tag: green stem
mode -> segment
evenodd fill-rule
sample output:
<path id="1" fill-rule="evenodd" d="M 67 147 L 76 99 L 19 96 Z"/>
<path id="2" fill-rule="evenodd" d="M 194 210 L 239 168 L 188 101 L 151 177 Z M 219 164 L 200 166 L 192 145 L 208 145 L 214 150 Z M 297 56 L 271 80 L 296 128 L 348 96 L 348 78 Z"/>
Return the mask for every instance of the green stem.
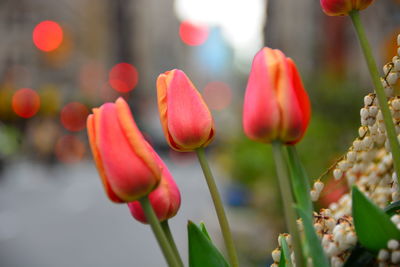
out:
<path id="1" fill-rule="evenodd" d="M 367 38 L 360 18 L 359 11 L 354 10 L 349 13 L 350 16 L 357 34 L 371 76 L 382 113 L 390 146 L 392 154 L 394 166 L 397 176 L 398 182 L 400 185 L 400 148 L 395 128 L 389 108 L 383 86 L 381 82 L 380 77 L 377 66 L 375 61 Z"/>
<path id="2" fill-rule="evenodd" d="M 282 143 L 278 141 L 274 141 L 272 144 L 274 158 L 278 177 L 278 181 L 281 193 L 281 197 L 283 202 L 286 225 L 291 235 L 294 249 L 296 266 L 300 267 L 304 266 L 303 256 L 300 237 L 299 232 L 297 226 L 297 217 L 295 209 L 293 205 L 294 204 L 291 186 L 288 174 L 288 169 L 285 163 L 285 160 Z"/>
<path id="3" fill-rule="evenodd" d="M 176 258 L 174 253 L 162 229 L 159 221 L 155 213 L 147 196 L 140 199 L 139 200 L 146 217 L 146 218 L 150 225 L 157 240 L 162 251 L 167 262 L 170 267 L 179 267 L 181 266 Z"/>
<path id="4" fill-rule="evenodd" d="M 208 164 L 205 154 L 204 148 L 201 147 L 196 150 L 197 155 L 205 177 L 212 198 L 219 222 L 221 230 L 224 240 L 227 251 L 230 261 L 231 267 L 238 267 L 239 265 L 238 260 L 229 225 L 222 202 L 221 198 L 216 185 L 215 181 Z"/>
<path id="5" fill-rule="evenodd" d="M 184 265 L 180 256 L 180 254 L 175 242 L 171 231 L 169 225 L 168 220 L 164 220 L 166 221 L 161 222 L 161 226 L 167 238 L 174 253 L 176 257 L 180 263 L 180 266 L 184 266 Z"/>

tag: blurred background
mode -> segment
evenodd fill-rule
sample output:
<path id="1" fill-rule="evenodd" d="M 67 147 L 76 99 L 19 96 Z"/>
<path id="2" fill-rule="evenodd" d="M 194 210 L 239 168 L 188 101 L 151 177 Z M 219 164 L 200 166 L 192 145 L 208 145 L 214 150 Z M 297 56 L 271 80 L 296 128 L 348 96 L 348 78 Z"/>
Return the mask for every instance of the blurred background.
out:
<path id="1" fill-rule="evenodd" d="M 182 204 L 180 212 L 169 222 L 185 260 L 187 248 L 186 225 L 188 219 L 206 223 L 215 242 L 223 249 L 219 228 L 206 185 L 195 157 L 190 153 L 171 152 L 164 139 L 158 117 L 155 82 L 159 74 L 174 68 L 183 69 L 203 95 L 215 118 L 217 131 L 216 141 L 206 150 L 224 198 L 242 266 L 270 266 L 270 253 L 277 244 L 278 232 L 285 232 L 270 147 L 250 141 L 244 136 L 241 127 L 241 115 L 243 96 L 253 55 L 264 45 L 280 49 L 296 62 L 312 101 L 313 115 L 308 132 L 298 148 L 311 179 L 315 179 L 343 153 L 357 135 L 359 124 L 359 110 L 363 104 L 363 96 L 371 91 L 371 84 L 348 17 L 327 17 L 321 11 L 318 1 L 264 0 L 163 0 L 58 0 L 1 0 L 0 5 L 0 183 L 0 267 L 93 266 L 165 266 L 164 261 L 149 227 L 133 220 L 126 206 L 113 204 L 106 198 L 93 163 L 86 136 L 85 121 L 92 108 L 122 96 L 129 102 L 139 127 L 167 163 L 181 190 Z M 400 0 L 377 1 L 361 15 L 380 66 L 396 55 L 396 38 L 400 31 Z M 328 175 L 326 188 L 319 205 L 326 206 L 340 194 L 341 187 L 330 183 Z"/>

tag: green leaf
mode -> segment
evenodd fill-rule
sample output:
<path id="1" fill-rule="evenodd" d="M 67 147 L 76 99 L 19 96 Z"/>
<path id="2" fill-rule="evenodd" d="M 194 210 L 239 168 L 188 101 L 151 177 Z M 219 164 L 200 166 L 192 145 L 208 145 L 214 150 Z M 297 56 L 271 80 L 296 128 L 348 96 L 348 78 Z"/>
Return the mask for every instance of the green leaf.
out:
<path id="1" fill-rule="evenodd" d="M 400 211 L 400 201 L 398 201 L 391 203 L 391 204 L 386 207 L 385 207 L 384 211 L 390 216 L 392 216 L 396 214 L 399 209 Z"/>
<path id="2" fill-rule="evenodd" d="M 396 227 L 387 214 L 373 203 L 362 193 L 361 193 L 357 187 L 353 186 L 352 195 L 352 211 L 355 227 L 359 242 L 366 248 L 375 252 L 379 251 L 381 249 L 386 247 L 387 243 L 390 239 L 400 240 L 400 232 Z"/>
<path id="3" fill-rule="evenodd" d="M 306 172 L 301 162 L 296 150 L 295 146 L 287 146 L 289 167 L 292 186 L 294 193 L 297 205 L 304 211 L 311 216 L 313 212 L 313 205 L 310 196 L 310 183 Z"/>
<path id="4" fill-rule="evenodd" d="M 300 207 L 297 207 L 298 212 L 302 220 L 307 244 L 309 248 L 310 255 L 313 261 L 313 265 L 316 266 L 321 267 L 325 267 L 323 266 L 329 267 L 329 263 L 327 258 L 323 250 L 321 243 L 321 241 L 317 235 L 310 217 Z"/>
<path id="5" fill-rule="evenodd" d="M 291 267 L 293 266 L 292 263 L 290 255 L 291 255 L 287 244 L 286 239 L 284 235 L 280 235 L 279 238 L 281 246 L 281 256 L 279 264 L 279 267 Z"/>
<path id="6" fill-rule="evenodd" d="M 205 227 L 203 229 L 192 222 L 190 220 L 188 223 L 188 231 L 189 253 L 189 266 L 192 267 L 230 267 L 222 255 L 218 250 L 213 244 L 209 238 L 208 234 L 204 233 Z"/>
<path id="7" fill-rule="evenodd" d="M 200 222 L 200 228 L 204 235 L 212 242 L 211 238 L 208 232 L 204 223 L 205 222 Z"/>

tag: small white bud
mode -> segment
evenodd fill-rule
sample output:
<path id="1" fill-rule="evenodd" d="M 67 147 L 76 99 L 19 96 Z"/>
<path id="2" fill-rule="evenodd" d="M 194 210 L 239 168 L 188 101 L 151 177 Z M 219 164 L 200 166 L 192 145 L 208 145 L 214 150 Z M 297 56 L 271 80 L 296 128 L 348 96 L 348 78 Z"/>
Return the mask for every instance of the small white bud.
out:
<path id="1" fill-rule="evenodd" d="M 336 225 L 336 221 L 332 218 L 331 218 L 327 220 L 325 220 L 325 225 L 331 232 L 332 230 L 335 226 Z"/>
<path id="2" fill-rule="evenodd" d="M 393 70 L 399 72 L 400 70 L 400 58 L 397 56 L 395 56 L 392 61 L 394 65 L 394 66 Z"/>
<path id="3" fill-rule="evenodd" d="M 363 107 L 360 111 L 361 120 L 362 119 L 367 119 L 368 115 L 369 117 L 369 113 L 368 109 L 364 108 Z"/>
<path id="4" fill-rule="evenodd" d="M 397 98 L 395 99 L 391 102 L 391 104 L 394 110 L 400 110 L 400 100 L 399 98 Z"/>
<path id="5" fill-rule="evenodd" d="M 394 251 L 393 253 L 392 251 L 391 258 L 391 262 L 395 264 L 399 263 L 400 261 L 400 251 Z"/>
<path id="6" fill-rule="evenodd" d="M 358 132 L 360 137 L 363 138 L 367 132 L 367 130 L 368 128 L 364 126 L 360 127 L 359 126 Z"/>
<path id="7" fill-rule="evenodd" d="M 354 150 L 357 152 L 363 151 L 362 150 L 362 142 L 359 140 L 355 140 L 353 143 Z"/>
<path id="8" fill-rule="evenodd" d="M 324 186 L 324 183 L 319 180 L 317 180 L 314 184 L 314 186 L 313 186 L 316 192 L 317 191 L 319 193 L 323 190 Z"/>
<path id="9" fill-rule="evenodd" d="M 383 68 L 384 75 L 387 75 L 391 69 L 391 64 L 387 63 L 389 64 L 385 64 Z"/>
<path id="10" fill-rule="evenodd" d="M 326 252 L 328 256 L 334 256 L 338 254 L 339 252 L 339 250 L 335 243 L 331 242 L 328 246 Z"/>
<path id="11" fill-rule="evenodd" d="M 343 172 L 339 169 L 334 169 L 333 174 L 335 180 L 339 180 L 343 175 Z"/>
<path id="12" fill-rule="evenodd" d="M 330 242 L 331 242 L 330 239 L 330 235 L 326 234 L 324 236 L 323 234 L 322 242 L 321 240 L 322 245 L 327 247 Z"/>
<path id="13" fill-rule="evenodd" d="M 275 262 L 279 262 L 281 257 L 281 251 L 278 249 L 274 249 L 276 250 L 273 250 L 271 254 L 272 254 L 272 257 Z"/>
<path id="14" fill-rule="evenodd" d="M 315 231 L 318 232 L 323 230 L 323 227 L 321 223 L 315 223 L 314 226 Z"/>
<path id="15" fill-rule="evenodd" d="M 379 250 L 379 252 L 377 258 L 380 261 L 386 261 L 389 257 L 389 253 L 386 249 L 383 249 Z"/>
<path id="16" fill-rule="evenodd" d="M 400 33 L 397 37 L 397 45 L 400 46 Z"/>
<path id="17" fill-rule="evenodd" d="M 350 162 L 354 163 L 356 161 L 357 157 L 357 153 L 353 151 L 349 151 L 346 155 L 346 158 L 348 162 Z"/>
<path id="18" fill-rule="evenodd" d="M 386 79 L 390 86 L 391 85 L 395 85 L 397 82 L 398 78 L 398 74 L 395 72 L 390 72 L 387 77 Z"/>
<path id="19" fill-rule="evenodd" d="M 292 243 L 291 234 L 290 236 L 289 234 L 285 236 L 286 241 L 289 247 L 293 246 L 292 245 Z"/>
<path id="20" fill-rule="evenodd" d="M 397 215 L 393 215 L 391 218 L 391 221 L 396 224 L 399 224 L 400 222 L 400 215 L 396 214 Z"/>
<path id="21" fill-rule="evenodd" d="M 376 117 L 379 110 L 378 107 L 374 106 L 371 106 L 369 109 L 369 115 L 373 117 Z"/>
<path id="22" fill-rule="evenodd" d="M 339 169 L 343 172 L 345 172 L 350 167 L 348 163 L 344 160 L 340 160 L 342 161 L 338 162 L 337 167 Z"/>
<path id="23" fill-rule="evenodd" d="M 346 235 L 346 243 L 350 245 L 355 245 L 357 241 L 357 237 L 355 233 L 353 232 L 348 232 Z"/>
<path id="24" fill-rule="evenodd" d="M 310 193 L 310 197 L 313 202 L 314 202 L 318 201 L 319 195 L 319 193 L 315 190 L 311 190 Z"/>
<path id="25" fill-rule="evenodd" d="M 396 250 L 399 246 L 399 242 L 396 240 L 392 239 L 388 241 L 387 246 L 390 250 Z"/>
<path id="26" fill-rule="evenodd" d="M 368 95 L 364 97 L 364 104 L 365 106 L 369 106 L 372 105 L 373 101 L 373 99 L 374 99 L 372 95 Z"/>
<path id="27" fill-rule="evenodd" d="M 365 150 L 369 150 L 372 149 L 373 143 L 373 141 L 371 137 L 369 136 L 367 136 L 363 139 L 362 143 L 363 141 L 363 145 Z"/>

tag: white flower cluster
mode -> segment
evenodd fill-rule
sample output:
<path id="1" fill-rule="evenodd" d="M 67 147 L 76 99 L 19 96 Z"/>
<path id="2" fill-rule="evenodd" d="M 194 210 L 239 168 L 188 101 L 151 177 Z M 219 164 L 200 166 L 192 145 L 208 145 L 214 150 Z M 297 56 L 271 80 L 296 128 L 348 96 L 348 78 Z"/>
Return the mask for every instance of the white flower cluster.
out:
<path id="1" fill-rule="evenodd" d="M 280 260 L 281 256 L 281 248 L 282 246 L 281 241 L 278 237 L 278 245 L 279 245 L 276 249 L 272 251 L 271 255 L 274 262 L 275 263 L 271 264 L 271 267 L 278 267 L 279 265 Z M 294 251 L 293 253 L 291 238 L 290 234 L 284 233 L 282 234 L 281 234 L 285 239 L 289 249 L 291 253 L 291 259 L 294 266 L 295 266 L 294 255 Z"/>
<path id="2" fill-rule="evenodd" d="M 330 209 L 323 209 L 318 213 L 314 212 L 314 228 L 317 234 L 322 241 L 323 248 L 326 254 L 330 259 L 332 267 L 341 267 L 350 254 L 351 250 L 357 242 L 357 239 L 353 223 L 351 216 L 344 216 L 337 219 L 333 217 Z M 270 267 L 277 267 L 279 263 L 281 255 L 281 244 L 272 253 L 272 257 L 274 262 Z M 284 234 L 288 243 L 291 253 L 292 263 L 294 264 L 293 258 L 294 256 L 291 246 L 290 239 L 290 235 Z M 299 219 L 298 224 L 300 231 L 304 231 L 301 219 Z M 310 258 L 308 266 L 313 266 Z"/>
<path id="3" fill-rule="evenodd" d="M 381 208 L 385 207 L 389 203 L 400 200 L 396 173 L 393 168 L 393 160 L 386 134 L 386 130 L 382 114 L 375 94 L 368 94 L 364 99 L 364 107 L 360 110 L 361 126 L 358 132 L 359 136 L 355 139 L 347 152 L 337 163 L 333 169 L 333 177 L 337 180 L 345 178 L 349 186 L 355 185 L 368 197 Z M 323 209 L 318 213 L 314 213 L 314 227 L 321 240 L 324 251 L 329 258 L 333 267 L 339 267 L 343 265 L 357 241 L 357 237 L 355 231 L 351 214 L 351 193 L 346 193 L 335 203 L 331 203 L 328 209 Z M 400 141 L 400 98 L 394 89 L 398 84 L 400 76 L 400 34 L 397 39 L 399 45 L 398 54 L 383 68 L 385 76 L 381 80 L 388 98 L 389 107 L 395 124 L 397 134 Z M 400 266 L 400 246 L 397 240 L 389 240 L 387 249 L 382 249 L 378 255 L 379 266 Z M 318 178 L 310 192 L 312 201 L 317 201 L 324 185 Z M 278 266 L 280 255 L 280 246 L 272 254 L 275 263 L 270 266 Z M 400 215 L 394 215 L 391 219 L 400 230 Z M 299 228 L 303 230 L 302 222 L 299 218 L 298 223 Z"/>
<path id="4" fill-rule="evenodd" d="M 378 254 L 377 258 L 379 265 L 378 264 L 379 267 L 398 266 L 400 265 L 400 246 L 399 241 L 393 239 L 388 241 L 387 245 L 387 249 L 381 249 Z"/>

